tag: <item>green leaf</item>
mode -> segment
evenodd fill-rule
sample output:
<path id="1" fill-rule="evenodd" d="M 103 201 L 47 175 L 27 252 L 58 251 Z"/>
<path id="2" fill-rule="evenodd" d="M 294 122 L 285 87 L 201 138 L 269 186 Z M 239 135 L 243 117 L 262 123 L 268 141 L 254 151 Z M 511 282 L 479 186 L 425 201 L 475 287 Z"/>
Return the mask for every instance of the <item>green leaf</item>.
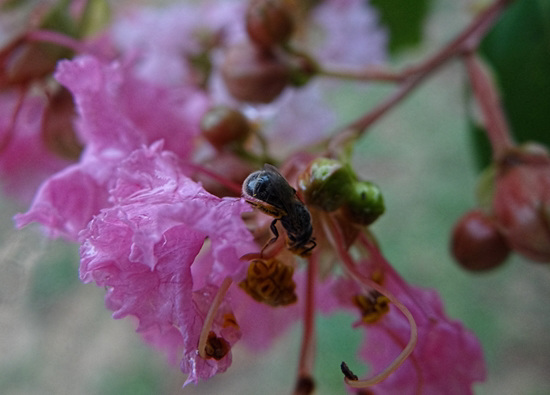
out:
<path id="1" fill-rule="evenodd" d="M 370 4 L 377 8 L 380 14 L 381 23 L 387 26 L 390 32 L 389 49 L 393 54 L 399 51 L 415 45 L 421 41 L 423 32 L 423 23 L 429 9 L 431 0 L 371 0 Z"/>
<path id="2" fill-rule="evenodd" d="M 550 147 L 550 0 L 521 0 L 512 4 L 482 42 L 481 52 L 488 64 L 492 66 L 496 81 L 500 88 L 501 102 L 514 137 L 518 143 L 535 140 Z M 486 145 L 486 137 L 482 135 L 483 129 L 472 128 L 478 163 L 487 164 L 490 159 L 487 149 L 480 149 L 480 145 Z"/>
<path id="3" fill-rule="evenodd" d="M 79 37 L 85 37 L 91 35 L 100 31 L 105 28 L 110 20 L 111 14 L 109 3 L 105 0 L 90 0 L 86 3 L 86 7 L 80 21 L 79 28 Z"/>

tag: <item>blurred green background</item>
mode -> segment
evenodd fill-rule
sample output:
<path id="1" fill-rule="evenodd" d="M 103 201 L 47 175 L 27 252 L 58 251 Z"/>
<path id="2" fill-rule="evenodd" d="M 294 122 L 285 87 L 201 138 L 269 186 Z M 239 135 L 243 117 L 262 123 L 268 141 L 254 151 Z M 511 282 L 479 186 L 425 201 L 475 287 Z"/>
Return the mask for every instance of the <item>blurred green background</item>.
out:
<path id="1" fill-rule="evenodd" d="M 448 254 L 449 232 L 457 218 L 475 205 L 474 194 L 476 170 L 464 103 L 465 75 L 460 63 L 452 63 L 428 80 L 401 105 L 381 120 L 356 147 L 355 166 L 362 177 L 373 180 L 382 187 L 388 211 L 373 228 L 388 259 L 408 282 L 437 289 L 442 296 L 449 316 L 462 321 L 477 334 L 483 344 L 488 366 L 488 381 L 476 386 L 475 394 L 550 394 L 550 310 L 546 301 L 550 300 L 550 271 L 547 265 L 536 264 L 514 256 L 500 269 L 485 274 L 470 274 L 458 268 Z M 11 220 L 12 214 L 25 209 L 10 202 L 2 202 L 0 216 L 0 394 L 106 394 L 289 394 L 294 384 L 301 333 L 299 325 L 280 339 L 272 351 L 265 354 L 251 354 L 241 348 L 234 349 L 234 364 L 228 372 L 196 387 L 181 388 L 185 378 L 178 368 L 167 365 L 161 356 L 144 345 L 136 334 L 132 320 L 113 320 L 103 304 L 104 290 L 91 285 L 82 285 L 78 279 L 78 252 L 76 246 L 43 238 L 36 227 L 15 232 Z M 359 333 L 350 328 L 353 317 L 342 314 L 330 318 L 318 317 L 316 374 L 318 379 L 318 394 L 346 394 L 339 368 L 342 359 L 357 367 L 354 355 L 361 341 Z M 402 64 L 419 59 L 444 43 L 471 19 L 467 1 L 442 0 L 434 3 L 424 29 L 425 41 L 413 51 L 401 53 L 395 62 Z M 344 87 L 336 103 L 344 121 L 362 113 L 390 92 L 390 86 L 372 86 L 367 96 L 358 94 L 351 83 Z"/>

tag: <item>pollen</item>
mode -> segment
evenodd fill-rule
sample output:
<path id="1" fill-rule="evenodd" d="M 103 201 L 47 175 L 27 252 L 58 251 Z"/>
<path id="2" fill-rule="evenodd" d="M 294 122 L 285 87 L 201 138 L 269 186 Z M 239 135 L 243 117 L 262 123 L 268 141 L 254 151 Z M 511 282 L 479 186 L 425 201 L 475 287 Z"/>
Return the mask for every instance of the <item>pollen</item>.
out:
<path id="1" fill-rule="evenodd" d="M 250 264 L 247 274 L 247 278 L 238 285 L 256 301 L 264 303 L 274 307 L 281 306 L 285 306 L 296 302 L 297 298 L 295 291 L 296 285 L 292 277 L 293 277 L 294 268 L 274 259 L 255 259 Z"/>
<path id="2" fill-rule="evenodd" d="M 206 358 L 212 358 L 216 360 L 220 360 L 227 355 L 231 348 L 229 343 L 223 338 L 218 336 L 211 330 L 208 335 L 207 341 L 205 347 Z"/>
<path id="3" fill-rule="evenodd" d="M 233 313 L 225 313 L 223 317 L 223 322 L 222 326 L 223 328 L 232 327 L 239 329 L 239 326 L 237 322 L 236 318 Z"/>
<path id="4" fill-rule="evenodd" d="M 377 291 L 372 291 L 367 295 L 360 294 L 353 297 L 353 302 L 359 309 L 361 313 L 363 322 L 369 324 L 377 322 L 381 317 L 389 311 L 389 306 L 390 300 L 384 295 Z"/>

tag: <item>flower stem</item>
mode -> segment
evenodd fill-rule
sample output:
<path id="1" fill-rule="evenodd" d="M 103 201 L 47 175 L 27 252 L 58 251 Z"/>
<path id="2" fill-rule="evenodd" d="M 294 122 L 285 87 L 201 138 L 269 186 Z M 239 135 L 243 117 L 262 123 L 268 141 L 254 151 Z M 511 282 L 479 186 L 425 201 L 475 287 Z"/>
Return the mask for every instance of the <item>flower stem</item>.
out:
<path id="1" fill-rule="evenodd" d="M 474 95 L 480 107 L 483 116 L 483 120 L 487 135 L 491 144 L 493 152 L 493 159 L 497 160 L 503 156 L 514 144 L 503 112 L 501 107 L 497 90 L 487 68 L 480 58 L 474 52 L 469 52 L 463 56 L 471 83 Z"/>
<path id="2" fill-rule="evenodd" d="M 9 145 L 14 135 L 18 117 L 22 109 L 26 96 L 27 90 L 27 86 L 22 86 L 18 88 L 17 96 L 17 100 L 9 121 L 8 125 L 4 131 L 4 135 L 0 137 L 0 153 L 4 152 L 4 151 Z"/>
<path id="3" fill-rule="evenodd" d="M 437 52 L 418 64 L 406 68 L 401 72 L 387 72 L 387 75 L 378 70 L 378 80 L 399 82 L 397 89 L 378 105 L 356 120 L 347 125 L 336 135 L 327 141 L 328 154 L 332 156 L 338 156 L 338 153 L 345 144 L 362 136 L 368 128 L 405 98 L 416 87 L 427 77 L 433 75 L 436 70 L 456 56 L 475 49 L 488 30 L 494 23 L 505 8 L 516 0 L 497 0 L 483 11 L 452 40 Z M 352 73 L 344 76 L 343 72 L 331 72 L 325 69 L 325 73 L 347 78 L 360 77 L 359 79 L 366 79 L 377 76 L 366 71 Z"/>
<path id="4" fill-rule="evenodd" d="M 88 53 L 103 59 L 104 55 L 92 49 L 89 45 L 79 40 L 62 33 L 56 31 L 44 29 L 29 30 L 25 35 L 25 39 L 29 41 L 52 43 L 72 50 L 77 53 Z"/>
<path id="5" fill-rule="evenodd" d="M 330 66 L 324 65 L 318 69 L 318 76 L 330 77 L 347 80 L 377 81 L 382 82 L 399 82 L 403 80 L 405 76 L 401 73 L 391 71 L 379 66 L 371 66 L 362 70 L 356 70 L 340 68 L 335 66 Z"/>
<path id="6" fill-rule="evenodd" d="M 317 271 L 317 259 L 315 253 L 308 259 L 307 274 L 307 282 L 305 294 L 304 322 L 300 354 L 297 384 L 294 395 L 306 395 L 313 392 L 313 383 L 312 374 L 314 361 L 315 345 L 315 282 Z M 308 382 L 308 385 L 303 384 Z"/>
<path id="7" fill-rule="evenodd" d="M 214 298 L 206 316 L 203 325 L 199 338 L 198 349 L 199 354 L 203 359 L 207 359 L 206 350 L 206 345 L 209 334 L 216 314 L 229 288 L 232 283 L 232 279 L 229 276 L 224 279 L 217 292 Z"/>
<path id="8" fill-rule="evenodd" d="M 362 285 L 373 289 L 385 296 L 402 312 L 409 322 L 410 328 L 410 335 L 409 340 L 406 346 L 402 351 L 383 371 L 368 379 L 362 380 L 357 380 L 345 377 L 346 383 L 353 388 L 366 388 L 381 382 L 394 372 L 410 355 L 413 352 L 416 345 L 418 335 L 417 326 L 413 316 L 406 306 L 402 303 L 388 290 L 359 271 L 353 259 L 345 247 L 344 236 L 333 220 L 329 215 L 325 215 L 323 222 L 325 232 L 329 241 L 337 251 L 344 264 L 344 267 L 351 277 L 359 281 Z"/>
<path id="9" fill-rule="evenodd" d="M 237 184 L 210 170 L 200 165 L 195 164 L 191 162 L 185 162 L 184 165 L 194 171 L 202 173 L 206 175 L 219 183 L 233 192 L 237 195 L 241 195 L 242 191 L 241 185 Z"/>

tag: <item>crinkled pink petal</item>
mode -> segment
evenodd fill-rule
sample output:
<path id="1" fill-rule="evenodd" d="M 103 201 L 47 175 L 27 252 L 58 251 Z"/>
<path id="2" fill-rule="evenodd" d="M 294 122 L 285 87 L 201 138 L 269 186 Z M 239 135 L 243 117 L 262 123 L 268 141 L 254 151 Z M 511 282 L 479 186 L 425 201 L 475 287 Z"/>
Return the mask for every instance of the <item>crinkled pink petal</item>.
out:
<path id="1" fill-rule="evenodd" d="M 128 153 L 144 144 L 149 144 L 159 139 L 164 139 L 166 148 L 183 157 L 188 157 L 192 148 L 192 138 L 199 133 L 199 121 L 206 108 L 207 101 L 199 91 L 182 84 L 177 87 L 160 86 L 137 78 L 132 74 L 131 65 L 115 62 L 107 64 L 92 56 L 83 56 L 70 61 L 61 61 L 54 76 L 73 93 L 79 115 L 78 131 L 88 150 L 95 152 L 119 150 Z"/>
<path id="2" fill-rule="evenodd" d="M 195 382 L 225 370 L 231 362 L 230 354 L 220 360 L 204 360 L 198 356 L 197 345 L 204 321 L 218 284 L 227 276 L 241 276 L 247 265 L 238 258 L 246 252 L 253 251 L 256 247 L 240 215 L 250 207 L 240 199 L 222 199 L 210 194 L 182 173 L 178 166 L 178 158 L 171 152 L 163 151 L 160 143 L 134 151 L 118 168 L 110 192 L 114 205 L 101 211 L 80 235 L 81 247 L 81 259 L 80 276 L 84 282 L 95 281 L 97 285 L 107 287 L 106 305 L 114 311 L 113 318 L 121 318 L 130 315 L 138 318 L 138 331 L 143 334 L 148 342 L 168 352 L 169 358 L 174 359 L 174 349 L 183 351 L 182 370 L 190 375 L 188 381 Z M 220 316 L 230 310 L 229 302 L 224 300 L 212 329 L 232 344 L 238 340 L 240 333 L 236 329 L 224 328 Z M 193 266 L 202 264 L 212 269 L 206 279 L 201 279 L 206 285 L 200 289 L 194 288 Z M 203 248 L 207 248 L 207 255 L 213 259 L 209 262 L 197 258 Z M 204 246 L 207 239 L 210 245 Z"/>
<path id="3" fill-rule="evenodd" d="M 77 164 L 69 167 L 56 174 L 43 183 L 37 193 L 29 211 L 23 214 L 17 214 L 14 218 L 17 227 L 22 227 L 32 222 L 41 223 L 49 232 L 51 237 L 62 236 L 70 240 L 75 240 L 77 235 L 88 223 L 94 214 L 98 213 L 101 207 L 107 205 L 107 192 L 88 174 Z"/>
<path id="4" fill-rule="evenodd" d="M 232 360 L 231 351 L 221 359 L 217 360 L 210 358 L 204 359 L 198 354 L 197 346 L 205 317 L 209 309 L 218 290 L 216 286 L 208 285 L 193 293 L 193 300 L 196 314 L 196 318 L 192 320 L 186 319 L 185 326 L 182 330 L 184 341 L 184 355 L 180 364 L 182 371 L 190 373 L 184 385 L 191 383 L 197 384 L 200 380 L 205 380 L 217 374 L 226 371 L 231 364 Z M 226 297 L 219 308 L 211 328 L 218 336 L 220 336 L 232 346 L 241 338 L 241 331 L 238 326 L 228 325 L 225 321 L 224 316 L 229 315 L 234 316 L 229 304 L 229 297 Z"/>
<path id="5" fill-rule="evenodd" d="M 441 300 L 436 292 L 408 286 L 406 290 L 397 288 L 397 284 L 390 280 L 387 285 L 412 313 L 418 326 L 418 341 L 415 349 L 409 358 L 389 377 L 373 388 L 377 394 L 452 394 L 471 394 L 474 383 L 485 379 L 486 373 L 481 345 L 475 335 L 464 327 L 460 322 L 451 320 L 444 314 Z M 406 318 L 392 305 L 390 312 L 377 323 L 366 326 L 366 341 L 360 352 L 361 357 L 370 363 L 372 374 L 381 371 L 400 353 L 409 340 L 410 327 Z"/>
<path id="6" fill-rule="evenodd" d="M 233 41 L 244 34 L 243 24 L 245 2 L 202 1 L 198 4 L 189 5 L 180 3 L 165 7 L 143 7 L 132 10 L 116 20 L 111 30 L 111 34 L 118 48 L 123 52 L 139 59 L 136 65 L 136 75 L 149 81 L 166 84 L 196 83 L 194 73 L 188 62 L 188 57 L 195 57 L 200 54 L 203 49 L 202 39 L 208 35 L 219 38 L 223 37 L 223 42 Z"/>

